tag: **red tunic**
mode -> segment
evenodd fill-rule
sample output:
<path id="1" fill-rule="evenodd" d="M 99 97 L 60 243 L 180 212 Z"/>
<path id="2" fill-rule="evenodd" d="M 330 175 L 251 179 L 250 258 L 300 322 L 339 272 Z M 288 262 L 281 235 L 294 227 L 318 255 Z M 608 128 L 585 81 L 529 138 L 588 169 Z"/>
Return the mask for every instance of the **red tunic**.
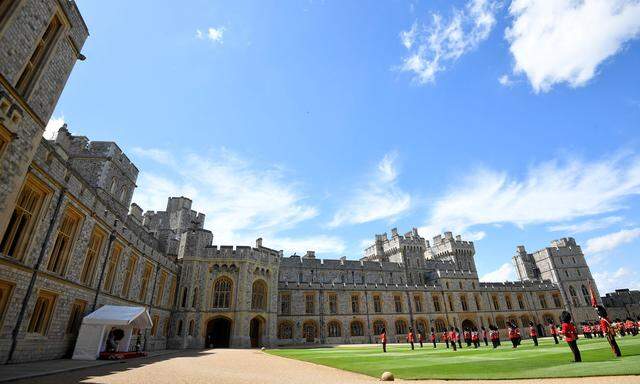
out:
<path id="1" fill-rule="evenodd" d="M 537 337 L 537 332 L 535 328 L 536 327 L 531 326 L 529 330 L 530 337 Z"/>
<path id="2" fill-rule="evenodd" d="M 457 332 L 453 331 L 452 330 L 449 334 L 449 339 L 454 342 L 456 342 L 458 340 L 458 336 Z"/>
<path id="3" fill-rule="evenodd" d="M 486 339 L 487 339 L 487 331 L 486 329 L 482 331 L 483 335 L 483 338 Z"/>
<path id="4" fill-rule="evenodd" d="M 490 332 L 491 338 L 492 341 L 496 341 L 499 340 L 499 332 L 497 331 L 492 331 Z"/>
<path id="5" fill-rule="evenodd" d="M 407 337 L 408 342 L 414 342 L 414 334 L 411 332 L 410 331 Z"/>
<path id="6" fill-rule="evenodd" d="M 558 331 L 556 326 L 555 325 L 551 325 L 550 328 L 550 333 L 553 335 L 558 335 Z"/>
<path id="7" fill-rule="evenodd" d="M 479 336 L 477 332 L 472 332 L 471 334 L 471 338 L 473 341 L 477 341 L 479 340 Z"/>
<path id="8" fill-rule="evenodd" d="M 433 343 L 436 339 L 436 337 L 435 333 L 432 332 L 430 336 L 431 343 L 432 341 Z"/>
<path id="9" fill-rule="evenodd" d="M 611 325 L 608 319 L 604 318 L 601 318 L 600 321 L 600 327 L 601 331 L 605 334 L 607 334 L 611 333 L 612 327 L 611 329 Z"/>
<path id="10" fill-rule="evenodd" d="M 576 329 L 574 325 L 569 323 L 563 323 L 562 325 L 562 329 L 561 333 L 565 336 L 565 341 L 570 342 L 577 340 L 578 337 Z"/>
<path id="11" fill-rule="evenodd" d="M 419 342 L 423 342 L 424 341 L 424 337 L 422 333 L 419 333 Z"/>
<path id="12" fill-rule="evenodd" d="M 382 343 L 386 343 L 387 339 L 386 337 L 386 333 L 382 333 L 381 332 L 380 337 Z"/>
<path id="13" fill-rule="evenodd" d="M 464 331 L 463 334 L 464 339 L 466 340 L 471 338 L 471 336 L 469 332 L 468 331 Z"/>

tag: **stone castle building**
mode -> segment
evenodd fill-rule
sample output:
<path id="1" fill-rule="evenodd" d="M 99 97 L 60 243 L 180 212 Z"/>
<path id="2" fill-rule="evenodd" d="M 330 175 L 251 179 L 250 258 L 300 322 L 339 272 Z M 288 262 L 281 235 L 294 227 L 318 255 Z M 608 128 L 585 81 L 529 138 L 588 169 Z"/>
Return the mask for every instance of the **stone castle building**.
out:
<path id="1" fill-rule="evenodd" d="M 92 141 L 83 136 L 74 136 L 63 126 L 53 141 L 41 137 L 75 62 L 85 58 L 80 52 L 89 32 L 72 0 L 0 0 L 0 361 L 17 362 L 70 356 L 82 317 L 104 304 L 143 306 L 150 311 L 153 327 L 140 333 L 146 349 L 269 346 L 310 343 L 376 343 L 380 329 L 385 326 L 391 339 L 403 340 L 410 326 L 419 329 L 497 325 L 505 332 L 505 321 L 512 320 L 521 326 L 557 321 L 561 310 L 570 309 L 579 321 L 593 318 L 586 287 L 595 285 L 581 250 L 572 238 L 556 240 L 549 247 L 531 254 L 519 246 L 514 260 L 521 280 L 517 282 L 479 282 L 476 268 L 474 244 L 448 232 L 427 241 L 415 231 L 377 235 L 360 260 L 321 260 L 310 250 L 306 255 L 285 257 L 282 251 L 267 248 L 259 238 L 253 246 L 214 246 L 212 232 L 204 228 L 205 216 L 191 209 L 191 200 L 184 197 L 170 197 L 165 211 L 145 212 L 131 200 L 139 171 L 115 142 Z"/>

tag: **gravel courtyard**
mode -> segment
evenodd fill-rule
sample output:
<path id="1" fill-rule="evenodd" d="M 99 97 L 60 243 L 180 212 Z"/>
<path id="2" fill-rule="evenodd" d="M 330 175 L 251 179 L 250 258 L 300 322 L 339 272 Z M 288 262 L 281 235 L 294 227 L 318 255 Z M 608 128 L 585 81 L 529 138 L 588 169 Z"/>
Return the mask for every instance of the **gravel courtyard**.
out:
<path id="1" fill-rule="evenodd" d="M 17 383 L 36 383 L 49 384 L 70 383 L 147 384 L 209 383 L 224 384 L 311 384 L 350 383 L 372 383 L 378 381 L 370 377 L 314 364 L 270 355 L 257 350 L 215 349 L 217 350 L 188 351 L 152 358 L 135 360 L 16 382 Z M 518 383 L 530 383 L 589 384 L 603 383 L 620 384 L 640 383 L 640 377 L 634 376 L 563 379 L 533 380 L 518 381 Z M 470 383 L 462 381 L 408 381 L 413 384 L 428 383 Z M 472 381 L 476 384 L 487 383 L 495 384 L 496 381 Z"/>

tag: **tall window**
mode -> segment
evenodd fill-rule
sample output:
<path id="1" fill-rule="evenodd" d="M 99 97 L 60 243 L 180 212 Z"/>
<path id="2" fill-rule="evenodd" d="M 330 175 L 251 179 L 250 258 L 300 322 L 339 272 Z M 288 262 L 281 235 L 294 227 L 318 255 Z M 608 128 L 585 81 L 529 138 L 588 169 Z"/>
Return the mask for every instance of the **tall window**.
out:
<path id="1" fill-rule="evenodd" d="M 573 305 L 576 306 L 578 306 L 578 301 L 576 292 L 573 286 L 571 286 L 570 285 L 569 290 Z"/>
<path id="2" fill-rule="evenodd" d="M 151 336 L 156 336 L 158 325 L 159 320 L 159 316 L 156 314 L 155 313 L 152 317 L 152 325 L 151 330 L 150 332 Z"/>
<path id="3" fill-rule="evenodd" d="M 587 288 L 583 285 L 582 284 L 581 289 L 583 296 L 586 305 L 589 305 L 591 301 L 590 294 Z"/>
<path id="4" fill-rule="evenodd" d="M 121 296 L 128 299 L 132 278 L 134 274 L 137 264 L 138 258 L 135 254 L 131 254 L 127 263 L 125 272 L 123 285 L 122 289 Z"/>
<path id="5" fill-rule="evenodd" d="M 415 312 L 422 312 L 423 308 L 422 303 L 422 298 L 420 295 L 416 295 L 414 296 Z"/>
<path id="6" fill-rule="evenodd" d="M 542 294 L 538 296 L 541 308 L 545 309 L 547 308 L 547 304 L 545 296 Z"/>
<path id="7" fill-rule="evenodd" d="M 286 321 L 279 323 L 278 332 L 278 338 L 281 339 L 292 339 L 293 337 L 293 327 L 291 323 L 287 321 Z"/>
<path id="8" fill-rule="evenodd" d="M 214 282 L 213 291 L 213 300 L 212 307 L 217 309 L 230 308 L 231 300 L 231 296 L 233 284 L 230 278 L 226 277 L 220 277 Z"/>
<path id="9" fill-rule="evenodd" d="M 2 157 L 4 152 L 8 145 L 11 140 L 12 134 L 1 125 L 0 126 L 0 160 Z M 2 12 L 2 0 L 0 0 L 0 12 Z M 1 25 L 2 17 L 2 13 L 0 13 L 0 23 Z M 4 0 L 5 3 L 9 2 L 8 0 Z"/>
<path id="10" fill-rule="evenodd" d="M 364 330 L 363 323 L 360 321 L 355 320 L 357 321 L 352 321 L 350 325 L 350 334 L 355 337 L 364 335 Z"/>
<path id="11" fill-rule="evenodd" d="M 553 294 L 552 296 L 554 304 L 554 305 L 556 308 L 560 308 L 562 306 L 559 294 Z"/>
<path id="12" fill-rule="evenodd" d="M 52 47 L 57 35 L 62 28 L 62 23 L 57 13 L 55 13 L 43 35 L 37 43 L 34 51 L 28 61 L 23 71 L 16 84 L 16 89 L 20 94 L 24 95 L 31 85 L 37 73 L 42 67 L 44 63 L 44 59 Z"/>
<path id="13" fill-rule="evenodd" d="M 468 311 L 468 306 L 467 299 L 465 295 L 463 295 L 460 297 L 462 309 L 464 311 Z"/>
<path id="14" fill-rule="evenodd" d="M 18 197 L 16 204 L 5 233 L 0 244 L 0 251 L 5 255 L 19 259 L 23 256 L 41 208 L 48 191 L 30 176 L 29 176 Z"/>
<path id="15" fill-rule="evenodd" d="M 308 314 L 313 314 L 314 312 L 314 294 L 310 293 L 306 293 L 308 294 L 305 294 L 305 313 Z"/>
<path id="16" fill-rule="evenodd" d="M 195 322 L 192 318 L 189 323 L 188 331 L 188 335 L 190 336 L 194 336 L 195 332 Z"/>
<path id="17" fill-rule="evenodd" d="M 395 311 L 398 313 L 401 313 L 402 311 L 402 299 L 400 295 L 395 295 L 394 298 Z"/>
<path id="18" fill-rule="evenodd" d="M 328 337 L 340 337 L 341 335 L 341 324 L 337 321 L 330 321 L 328 324 Z"/>
<path id="19" fill-rule="evenodd" d="M 118 244 L 114 244 L 111 254 L 107 263 L 105 281 L 104 288 L 106 292 L 113 293 L 114 283 L 120 256 L 123 250 L 122 246 Z"/>
<path id="20" fill-rule="evenodd" d="M 382 311 L 382 305 L 381 298 L 379 295 L 375 295 L 373 298 L 374 304 L 374 312 L 377 313 L 381 313 Z"/>
<path id="21" fill-rule="evenodd" d="M 280 304 L 281 314 L 286 315 L 290 315 L 291 311 L 291 298 L 290 294 L 286 293 L 288 294 L 281 294 L 280 297 Z"/>
<path id="22" fill-rule="evenodd" d="M 360 299 L 359 295 L 352 295 L 351 298 L 351 303 L 352 313 L 356 314 L 360 312 Z"/>
<path id="23" fill-rule="evenodd" d="M 519 307 L 521 310 L 525 309 L 524 301 L 523 300 L 523 296 L 518 294 L 517 299 Z"/>
<path id="24" fill-rule="evenodd" d="M 385 324 L 383 320 L 375 320 L 373 324 L 373 330 L 375 335 L 379 335 L 381 334 L 383 329 L 385 329 Z"/>
<path id="25" fill-rule="evenodd" d="M 444 332 L 446 331 L 446 327 L 445 322 L 441 319 L 437 319 L 434 323 L 434 327 L 437 332 Z"/>
<path id="26" fill-rule="evenodd" d="M 66 332 L 68 334 L 77 334 L 81 325 L 84 314 L 86 308 L 87 302 L 82 300 L 74 300 L 67 325 Z"/>
<path id="27" fill-rule="evenodd" d="M 510 295 L 506 295 L 505 298 L 506 305 L 508 310 L 511 310 L 512 308 L 511 296 Z"/>
<path id="28" fill-rule="evenodd" d="M 152 270 L 152 266 L 148 261 L 145 265 L 142 276 L 141 280 L 140 289 L 139 293 L 138 300 L 142 302 L 146 302 L 146 298 L 150 279 L 151 279 Z"/>
<path id="29" fill-rule="evenodd" d="M 407 332 L 407 323 L 403 320 L 398 320 L 395 322 L 396 334 L 406 334 Z"/>
<path id="30" fill-rule="evenodd" d="M 266 306 L 267 288 L 266 284 L 263 280 L 258 280 L 253 283 L 252 292 L 252 310 L 265 310 Z"/>
<path id="31" fill-rule="evenodd" d="M 474 296 L 474 297 L 476 308 L 478 311 L 482 310 L 481 305 L 481 300 L 479 296 L 478 295 Z"/>
<path id="32" fill-rule="evenodd" d="M 497 317 L 496 318 L 496 324 L 499 329 L 503 329 L 506 328 L 506 323 L 504 317 L 500 316 L 499 316 Z"/>
<path id="33" fill-rule="evenodd" d="M 495 310 L 500 310 L 499 302 L 497 296 L 493 295 L 492 298 L 492 302 Z"/>
<path id="34" fill-rule="evenodd" d="M 52 252 L 50 256 L 47 269 L 52 272 L 62 275 L 65 271 L 72 245 L 75 238 L 76 230 L 80 221 L 81 217 L 78 213 L 70 208 L 67 208 L 63 215 L 61 222 L 58 228 Z"/>
<path id="35" fill-rule="evenodd" d="M 0 281 L 0 328 L 3 322 L 5 312 L 8 307 L 10 298 L 13 290 L 14 285 L 15 284 L 3 281 Z"/>
<path id="36" fill-rule="evenodd" d="M 95 227 L 90 237 L 83 267 L 81 274 L 80 279 L 83 284 L 90 285 L 92 284 L 94 278 L 97 261 L 101 252 L 105 237 L 104 233 Z"/>
<path id="37" fill-rule="evenodd" d="M 169 329 L 170 323 L 169 318 L 167 318 L 164 320 L 163 331 L 163 336 L 166 337 L 167 337 L 169 333 Z"/>
<path id="38" fill-rule="evenodd" d="M 337 296 L 336 294 L 329 294 L 329 310 L 330 314 L 337 314 L 338 311 Z M 311 296 L 311 308 L 313 308 L 313 296 Z M 309 311 L 306 311 L 307 315 L 313 313 L 313 310 Z M 310 296 L 307 296 L 307 300 L 309 300 L 308 297 Z"/>
<path id="39" fill-rule="evenodd" d="M 454 309 L 452 297 L 450 294 L 447 298 L 448 299 L 448 303 L 449 311 L 454 311 Z"/>
<path id="40" fill-rule="evenodd" d="M 434 295 L 433 297 L 432 295 L 433 305 L 434 303 L 434 308 L 435 312 L 441 312 L 441 305 L 439 299 L 439 297 Z"/>
<path id="41" fill-rule="evenodd" d="M 40 292 L 37 298 L 30 321 L 28 325 L 27 332 L 32 333 L 37 333 L 42 335 L 46 335 L 57 296 L 55 294 L 47 292 Z"/>
<path id="42" fill-rule="evenodd" d="M 176 290 L 177 279 L 176 276 L 172 276 L 170 285 L 169 290 L 169 297 L 167 306 L 171 307 L 175 304 Z"/>
<path id="43" fill-rule="evenodd" d="M 157 290 L 155 298 L 155 305 L 157 306 L 161 306 L 163 302 L 165 288 L 166 282 L 168 275 L 166 271 L 161 271 L 160 277 L 158 281 L 157 288 Z"/>
<path id="44" fill-rule="evenodd" d="M 123 186 L 120 193 L 120 201 L 125 202 L 126 199 L 128 195 L 128 190 L 127 188 Z"/>
<path id="45" fill-rule="evenodd" d="M 193 292 L 192 303 L 191 307 L 193 308 L 197 308 L 198 306 L 198 287 L 194 287 Z"/>

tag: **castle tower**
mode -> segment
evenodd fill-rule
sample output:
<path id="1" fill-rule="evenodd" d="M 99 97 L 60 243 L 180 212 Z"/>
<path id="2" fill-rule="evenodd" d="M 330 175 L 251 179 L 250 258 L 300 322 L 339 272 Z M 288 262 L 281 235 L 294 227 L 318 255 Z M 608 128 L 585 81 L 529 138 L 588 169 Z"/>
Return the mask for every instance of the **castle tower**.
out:
<path id="1" fill-rule="evenodd" d="M 525 247 L 521 245 L 518 245 L 516 250 L 516 254 L 512 258 L 516 271 L 519 280 L 523 281 L 532 280 L 541 280 L 540 271 L 537 266 L 534 259 L 532 254 L 527 253 Z"/>
<path id="2" fill-rule="evenodd" d="M 433 238 L 433 242 L 427 250 L 427 259 L 453 262 L 459 270 L 477 272 L 474 258 L 475 252 L 473 241 L 463 241 L 460 235 L 455 236 L 455 239 L 451 232 L 445 232 L 443 236 L 439 235 Z"/>

